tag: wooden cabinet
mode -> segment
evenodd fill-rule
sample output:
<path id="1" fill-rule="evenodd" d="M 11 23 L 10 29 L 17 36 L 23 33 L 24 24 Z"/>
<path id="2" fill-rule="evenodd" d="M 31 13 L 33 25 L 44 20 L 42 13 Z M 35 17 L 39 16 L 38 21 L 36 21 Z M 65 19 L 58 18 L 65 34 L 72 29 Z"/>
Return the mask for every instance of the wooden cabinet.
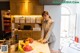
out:
<path id="1" fill-rule="evenodd" d="M 20 15 L 25 15 L 27 13 L 25 13 L 27 9 L 25 7 L 25 2 L 20 2 L 16 4 L 16 13 Z"/>
<path id="2" fill-rule="evenodd" d="M 41 15 L 44 9 L 44 7 L 42 5 L 36 4 L 32 2 L 28 2 L 28 10 L 29 14 L 34 15 Z"/>
<path id="3" fill-rule="evenodd" d="M 30 2 L 28 2 L 28 11 L 29 13 L 27 14 L 34 14 L 34 11 L 33 13 L 34 10 L 33 11 L 34 6 L 34 4 Z"/>
<path id="4" fill-rule="evenodd" d="M 11 14 L 14 15 L 41 15 L 42 11 L 43 13 L 44 7 L 44 6 L 38 3 L 40 2 L 37 0 L 10 0 L 10 4 Z"/>
<path id="5" fill-rule="evenodd" d="M 16 33 L 14 34 L 17 34 L 19 39 L 19 40 L 23 40 L 28 38 L 28 37 L 32 38 L 36 40 L 40 39 L 41 35 L 41 31 L 35 31 L 29 30 L 31 31 L 27 30 L 19 30 L 14 32 Z"/>
<path id="6" fill-rule="evenodd" d="M 25 7 L 25 2 L 23 1 L 22 3 L 22 0 L 18 1 L 19 0 L 16 0 L 16 3 L 15 0 L 13 1 L 14 0 L 10 0 L 10 6 L 11 14 L 14 15 L 24 15 L 25 14 L 25 10 L 27 10 L 23 7 Z"/>
<path id="7" fill-rule="evenodd" d="M 36 41 L 37 40 L 41 38 L 41 31 L 33 31 L 32 34 L 32 39 L 33 37 Z"/>
<path id="8" fill-rule="evenodd" d="M 16 33 L 14 34 L 17 34 L 19 39 L 19 40 L 23 40 L 28 38 L 29 37 L 33 38 L 32 37 L 32 31 L 30 30 L 31 31 L 23 30 L 19 30 L 14 32 Z"/>
<path id="9" fill-rule="evenodd" d="M 44 5 L 41 5 L 39 2 L 39 0 L 36 0 L 32 1 L 34 0 L 29 0 L 28 3 L 28 13 L 31 15 L 41 15 L 44 10 Z"/>

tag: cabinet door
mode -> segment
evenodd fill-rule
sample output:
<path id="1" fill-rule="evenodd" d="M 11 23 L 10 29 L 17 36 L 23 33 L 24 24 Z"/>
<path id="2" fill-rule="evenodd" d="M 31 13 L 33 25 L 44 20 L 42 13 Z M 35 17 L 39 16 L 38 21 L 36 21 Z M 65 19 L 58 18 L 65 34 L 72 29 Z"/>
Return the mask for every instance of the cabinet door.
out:
<path id="1" fill-rule="evenodd" d="M 32 35 L 31 31 L 24 31 L 22 32 L 23 34 L 22 39 L 28 39 L 26 38 L 31 37 L 31 33 Z"/>
<path id="2" fill-rule="evenodd" d="M 36 2 L 30 2 L 32 1 L 28 2 L 28 14 L 31 15 L 41 15 L 44 9 L 44 6 L 39 4 Z"/>
<path id="3" fill-rule="evenodd" d="M 44 5 L 40 5 L 38 0 L 10 0 L 10 4 L 11 12 L 12 15 L 41 15 L 41 13 L 42 13 L 44 9 Z"/>
<path id="4" fill-rule="evenodd" d="M 35 13 L 33 12 L 34 6 L 33 8 L 34 4 L 32 2 L 28 2 L 28 13 L 29 15 L 33 15 Z"/>
<path id="5" fill-rule="evenodd" d="M 16 4 L 16 11 L 18 15 L 25 15 L 26 14 L 25 11 L 26 11 L 25 6 L 25 2 L 20 2 Z"/>
<path id="6" fill-rule="evenodd" d="M 32 36 L 32 32 L 30 31 L 15 31 L 15 35 L 18 34 L 19 36 L 18 35 L 19 39 L 19 40 L 23 40 L 28 38 L 29 37 L 33 38 L 32 37 L 31 34 Z"/>
<path id="7" fill-rule="evenodd" d="M 17 14 L 16 6 L 16 2 L 10 2 L 10 6 L 11 14 L 13 15 Z"/>
<path id="8" fill-rule="evenodd" d="M 44 9 L 45 8 L 41 5 L 35 5 L 33 11 L 34 9 L 34 14 L 37 15 L 41 15 Z"/>
<path id="9" fill-rule="evenodd" d="M 41 31 L 33 31 L 32 34 L 32 38 L 36 40 L 40 39 L 41 37 Z"/>
<path id="10" fill-rule="evenodd" d="M 14 15 L 26 15 L 28 13 L 28 9 L 26 8 L 28 8 L 27 4 L 28 6 L 28 0 L 24 1 L 26 0 L 10 0 L 10 4 L 11 14 Z"/>

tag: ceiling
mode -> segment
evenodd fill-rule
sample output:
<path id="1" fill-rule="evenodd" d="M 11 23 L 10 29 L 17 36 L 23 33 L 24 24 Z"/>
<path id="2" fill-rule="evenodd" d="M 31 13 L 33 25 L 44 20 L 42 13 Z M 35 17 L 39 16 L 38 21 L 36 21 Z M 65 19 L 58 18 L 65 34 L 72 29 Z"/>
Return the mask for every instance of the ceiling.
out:
<path id="1" fill-rule="evenodd" d="M 66 0 L 39 0 L 40 3 L 46 5 L 59 5 L 64 1 Z"/>

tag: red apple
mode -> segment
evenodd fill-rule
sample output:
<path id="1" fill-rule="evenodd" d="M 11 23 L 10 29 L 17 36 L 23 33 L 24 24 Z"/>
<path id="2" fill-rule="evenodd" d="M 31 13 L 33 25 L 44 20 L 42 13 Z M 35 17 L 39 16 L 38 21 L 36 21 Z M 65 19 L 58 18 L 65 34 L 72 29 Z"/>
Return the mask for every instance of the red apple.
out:
<path id="1" fill-rule="evenodd" d="M 29 43 L 33 43 L 33 39 L 31 37 L 29 40 Z"/>
<path id="2" fill-rule="evenodd" d="M 31 38 L 25 39 L 30 42 L 28 43 L 33 43 L 34 40 Z"/>
<path id="3" fill-rule="evenodd" d="M 31 46 L 27 45 L 22 49 L 27 52 L 28 52 L 33 50 Z"/>

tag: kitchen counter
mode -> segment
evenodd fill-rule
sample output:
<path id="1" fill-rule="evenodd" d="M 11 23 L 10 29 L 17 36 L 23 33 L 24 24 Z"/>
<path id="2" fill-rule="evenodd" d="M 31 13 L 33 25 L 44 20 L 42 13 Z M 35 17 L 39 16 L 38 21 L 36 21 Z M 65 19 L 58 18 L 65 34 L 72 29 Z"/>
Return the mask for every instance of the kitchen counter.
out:
<path id="1" fill-rule="evenodd" d="M 43 44 L 37 41 L 33 41 L 33 43 L 29 43 L 29 45 L 34 49 L 32 51 L 28 52 L 22 52 L 25 53 L 50 53 L 49 46 L 48 48 L 48 43 Z M 23 53 L 19 51 L 15 51 L 15 49 L 17 45 L 18 44 L 12 44 L 14 45 L 10 45 L 10 53 Z M 19 44 L 21 42 L 23 42 L 23 40 L 19 40 Z M 1 48 L 0 51 L 0 53 L 2 53 L 4 52 L 1 52 Z"/>
<path id="2" fill-rule="evenodd" d="M 29 52 L 24 52 L 27 53 L 50 53 L 49 46 L 48 48 L 48 43 L 43 44 L 39 42 L 35 41 L 31 44 L 28 45 L 32 46 L 33 50 Z M 23 41 L 21 40 L 20 40 L 19 43 Z"/>

